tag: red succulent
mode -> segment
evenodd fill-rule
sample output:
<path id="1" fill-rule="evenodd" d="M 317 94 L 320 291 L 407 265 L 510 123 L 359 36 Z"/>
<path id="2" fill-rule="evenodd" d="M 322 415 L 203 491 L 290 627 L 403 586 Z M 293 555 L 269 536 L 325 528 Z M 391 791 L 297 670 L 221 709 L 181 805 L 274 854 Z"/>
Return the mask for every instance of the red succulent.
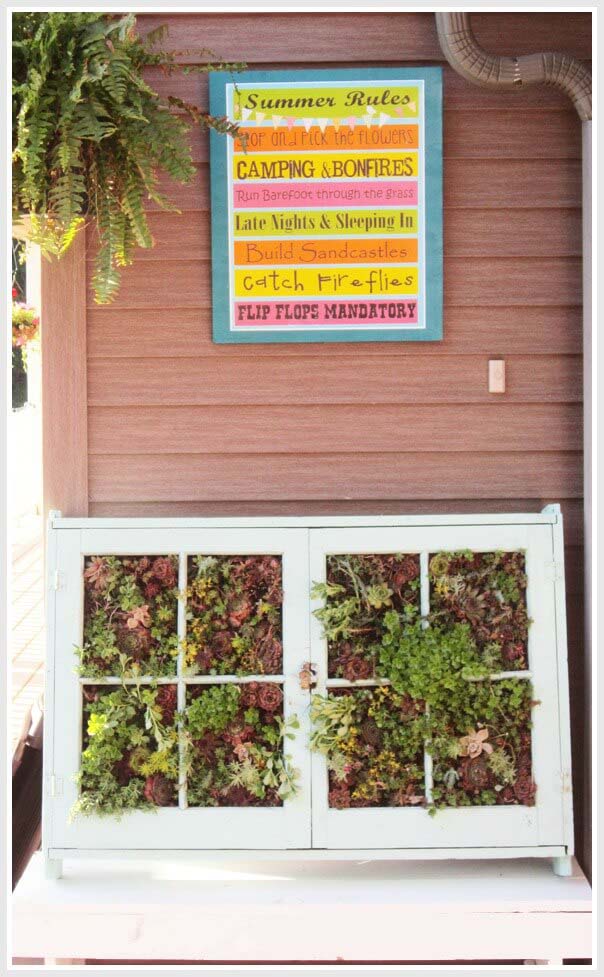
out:
<path id="1" fill-rule="evenodd" d="M 121 786 L 126 786 L 129 782 L 133 774 L 130 764 L 130 754 L 128 751 L 120 760 L 113 764 L 112 771 L 117 783 Z"/>
<path id="2" fill-rule="evenodd" d="M 169 588 L 176 586 L 177 580 L 177 575 L 173 559 L 168 557 L 157 557 L 154 561 L 151 570 L 153 576 Z"/>
<path id="3" fill-rule="evenodd" d="M 220 659 L 232 653 L 232 635 L 229 631 L 223 630 L 213 634 L 209 643 L 209 648 L 212 653 L 212 659 Z"/>
<path id="4" fill-rule="evenodd" d="M 520 773 L 514 786 L 514 790 L 515 796 L 519 804 L 530 806 L 534 806 L 536 793 L 536 785 L 533 781 L 530 775 Z"/>
<path id="5" fill-rule="evenodd" d="M 240 807 L 253 806 L 256 804 L 256 800 L 248 790 L 241 786 L 233 786 L 220 793 L 218 798 L 220 806 L 235 806 Z"/>
<path id="6" fill-rule="evenodd" d="M 501 791 L 497 792 L 497 804 L 512 804 L 516 803 L 516 799 L 513 786 L 506 785 Z"/>
<path id="7" fill-rule="evenodd" d="M 417 557 L 410 555 L 405 555 L 401 560 L 396 560 L 392 568 L 391 581 L 396 590 L 400 592 L 404 586 L 419 575 L 419 561 Z"/>
<path id="8" fill-rule="evenodd" d="M 161 592 L 162 588 L 158 581 L 154 580 L 150 580 L 145 586 L 144 593 L 147 600 L 152 600 Z"/>
<path id="9" fill-rule="evenodd" d="M 194 745 L 198 754 L 208 763 L 213 763 L 215 760 L 215 754 L 222 741 L 218 735 L 208 732 L 200 739 L 194 741 Z"/>
<path id="10" fill-rule="evenodd" d="M 259 682 L 249 682 L 251 683 L 246 683 L 241 686 L 240 702 L 243 707 L 248 708 L 258 706 L 258 698 Z"/>
<path id="11" fill-rule="evenodd" d="M 98 557 L 93 558 L 84 572 L 84 578 L 94 590 L 99 591 L 103 590 L 107 584 L 111 574 L 111 570 L 105 559 Z"/>
<path id="12" fill-rule="evenodd" d="M 283 701 L 283 694 L 279 686 L 267 683 L 259 685 L 258 694 L 258 703 L 261 708 L 269 712 L 274 712 L 278 710 Z"/>
<path id="13" fill-rule="evenodd" d="M 503 645 L 502 652 L 503 659 L 509 662 L 512 662 L 523 658 L 525 651 L 524 644 L 521 642 L 510 642 Z"/>
<path id="14" fill-rule="evenodd" d="M 343 677 L 350 681 L 355 681 L 368 678 L 373 674 L 373 666 L 371 662 L 359 655 L 353 654 L 344 661 L 342 667 L 342 671 Z"/>
<path id="15" fill-rule="evenodd" d="M 174 801 L 174 794 L 175 792 L 174 783 L 162 774 L 156 774 L 147 778 L 144 789 L 145 798 L 150 802 L 158 806 L 171 806 Z"/>
<path id="16" fill-rule="evenodd" d="M 333 808 L 342 809 L 349 808 L 351 805 L 350 791 L 347 787 L 339 785 L 331 788 L 328 795 L 329 807 Z"/>
<path id="17" fill-rule="evenodd" d="M 197 648 L 195 655 L 195 660 L 199 674 L 208 672 L 215 660 L 215 656 L 212 650 L 206 647 Z"/>
<path id="18" fill-rule="evenodd" d="M 163 723 L 167 725 L 172 725 L 177 707 L 177 688 L 173 685 L 161 685 L 157 691 L 155 700 L 156 704 L 161 710 Z"/>
<path id="19" fill-rule="evenodd" d="M 382 733 L 373 719 L 366 719 L 361 725 L 361 739 L 368 745 L 377 748 L 381 745 L 382 739 Z"/>
<path id="20" fill-rule="evenodd" d="M 151 646 L 152 638 L 150 631 L 145 627 L 140 626 L 130 627 L 127 622 L 129 614 L 123 613 L 119 615 L 118 626 L 115 633 L 117 645 L 121 651 L 136 662 L 140 662 L 147 656 Z"/>
<path id="21" fill-rule="evenodd" d="M 464 790 L 475 793 L 485 789 L 490 786 L 492 777 L 486 756 L 482 753 L 475 757 L 466 757 L 461 761 L 459 770 L 460 774 L 460 784 Z"/>
<path id="22" fill-rule="evenodd" d="M 234 628 L 239 628 L 251 616 L 253 609 L 252 605 L 247 598 L 241 597 L 234 601 L 229 608 L 228 619 L 230 626 Z"/>

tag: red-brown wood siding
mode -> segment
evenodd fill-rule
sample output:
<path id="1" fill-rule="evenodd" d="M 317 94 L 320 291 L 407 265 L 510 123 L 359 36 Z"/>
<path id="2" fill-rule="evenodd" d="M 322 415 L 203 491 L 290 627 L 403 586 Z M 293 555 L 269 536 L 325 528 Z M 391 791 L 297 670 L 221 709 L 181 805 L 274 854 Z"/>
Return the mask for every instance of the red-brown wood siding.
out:
<path id="1" fill-rule="evenodd" d="M 551 88 L 534 88 L 515 94 L 494 94 L 467 84 L 446 66 L 444 71 L 445 303 L 443 343 L 218 347 L 211 340 L 208 137 L 201 132 L 191 138 L 199 173 L 189 187 L 166 186 L 182 214 L 151 212 L 156 249 L 139 253 L 112 307 L 95 307 L 89 293 L 87 310 L 89 501 L 90 515 L 533 510 L 552 500 L 561 502 L 566 516 L 572 704 L 577 731 L 582 710 L 581 353 L 580 123 L 568 100 Z M 442 63 L 432 13 L 146 15 L 138 18 L 141 32 L 169 23 L 169 44 L 188 64 L 197 62 L 196 50 L 209 49 L 254 68 L 311 67 Z M 591 17 L 581 13 L 482 13 L 472 19 L 479 41 L 495 54 L 562 49 L 585 60 L 591 56 Z M 207 79 L 196 75 L 167 78 L 153 68 L 148 77 L 157 88 L 206 105 Z M 487 393 L 487 361 L 490 355 L 507 359 L 508 388 L 502 397 Z M 574 736 L 578 795 L 580 799 L 580 736 Z"/>

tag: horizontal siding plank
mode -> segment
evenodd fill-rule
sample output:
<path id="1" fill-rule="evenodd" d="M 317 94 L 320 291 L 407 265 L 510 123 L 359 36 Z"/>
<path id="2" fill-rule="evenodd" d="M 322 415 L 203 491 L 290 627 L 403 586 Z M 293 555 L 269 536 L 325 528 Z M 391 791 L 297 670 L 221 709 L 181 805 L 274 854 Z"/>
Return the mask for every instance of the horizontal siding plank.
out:
<path id="1" fill-rule="evenodd" d="M 531 160 L 497 159 L 491 158 L 487 160 L 465 160 L 445 159 L 444 200 L 445 208 L 512 209 L 554 208 L 576 208 L 581 206 L 581 161 L 572 159 L 540 160 L 538 166 Z M 189 184 L 177 184 L 164 177 L 160 180 L 160 188 L 180 210 L 210 210 L 209 165 L 197 164 L 197 174 Z M 158 210 L 157 205 L 149 201 L 149 210 Z"/>
<path id="2" fill-rule="evenodd" d="M 90 456 L 89 473 L 90 497 L 92 501 L 138 499 L 143 483 L 148 501 L 177 500 L 219 500 L 228 498 L 297 500 L 339 498 L 353 499 L 414 497 L 419 498 L 460 498 L 470 487 L 483 498 L 517 497 L 519 484 L 531 495 L 545 495 L 563 498 L 578 498 L 581 494 L 581 460 L 579 454 L 571 453 L 529 455 L 524 453 L 475 453 L 316 455 L 264 455 L 260 464 L 255 455 L 173 455 L 167 465 L 165 455 Z"/>
<path id="3" fill-rule="evenodd" d="M 182 63 L 204 63 L 209 49 L 225 61 L 246 61 L 251 69 L 253 61 L 277 65 L 293 61 L 314 63 L 338 60 L 344 51 L 348 61 L 374 60 L 378 62 L 444 60 L 438 41 L 433 13 L 428 12 L 324 13 L 263 13 L 204 14 L 187 13 L 169 14 L 169 34 L 163 43 L 166 48 L 175 52 Z M 591 15 L 585 12 L 575 13 L 544 12 L 522 13 L 514 12 L 474 13 L 471 22 L 479 43 L 492 54 L 522 54 L 559 49 L 563 37 L 565 52 L 580 58 L 591 58 Z M 143 35 L 167 22 L 167 14 L 143 14 L 137 18 L 139 32 Z"/>
<path id="4" fill-rule="evenodd" d="M 466 256 L 480 257 L 486 255 L 497 257 L 551 257 L 580 256 L 582 252 L 582 234 L 581 213 L 579 209 L 560 208 L 556 209 L 515 210 L 511 209 L 497 210 L 444 210 L 444 253 L 448 258 Z"/>
<path id="5" fill-rule="evenodd" d="M 564 111 L 543 112 L 539 109 L 523 110 L 523 125 L 518 125 L 518 109 L 484 111 L 448 110 L 443 113 L 443 153 L 446 163 L 453 159 L 564 159 L 581 159 L 581 124 L 576 112 L 571 107 Z M 209 137 L 207 132 L 195 127 L 189 135 L 193 160 L 198 163 L 207 162 L 209 158 Z"/>
<path id="6" fill-rule="evenodd" d="M 256 361 L 253 366 L 244 356 L 234 359 L 97 359 L 89 360 L 88 395 L 90 406 L 155 405 L 203 405 L 348 403 L 353 404 L 460 403 L 493 403 L 493 396 L 487 392 L 487 361 L 478 357 L 443 356 L 436 371 L 433 358 L 419 354 L 414 358 L 392 358 L 388 354 L 366 358 L 307 358 L 302 354 L 295 359 L 275 357 Z M 508 357 L 506 401 L 530 403 L 577 402 L 581 394 L 581 361 L 579 357 L 545 355 L 538 357 Z"/>
<path id="7" fill-rule="evenodd" d="M 518 110 L 479 112 L 471 112 L 463 110 L 445 111 L 443 121 L 443 155 L 448 158 L 474 158 L 553 159 L 566 158 L 579 159 L 581 155 L 581 123 L 575 110 L 571 108 L 568 112 L 544 112 L 540 110 L 522 110 L 522 125 L 519 125 Z"/>
<path id="8" fill-rule="evenodd" d="M 443 91 L 445 112 L 449 109 L 484 110 L 521 110 L 530 109 L 551 110 L 569 110 L 570 103 L 564 93 L 552 86 L 537 85 L 516 88 L 512 90 L 499 91 L 475 86 L 462 77 L 447 64 L 441 65 L 443 72 Z M 163 97 L 173 95 L 191 103 L 202 110 L 208 111 L 208 75 L 194 73 L 165 75 L 158 67 L 149 67 L 144 72 L 145 78 L 153 89 Z M 322 63 L 320 70 L 356 67 L 345 61 Z M 291 62 L 284 66 L 289 70 L 303 70 L 309 66 L 301 62 Z M 254 64 L 254 70 L 273 70 L 274 62 Z M 365 66 L 372 67 L 375 61 Z M 364 64 L 360 62 L 355 65 L 360 67 Z"/>
<path id="9" fill-rule="evenodd" d="M 136 357 L 144 351 L 144 357 L 185 357 L 254 358 L 314 356 L 326 359 L 325 344 L 269 344 L 246 347 L 218 345 L 211 340 L 211 309 L 168 309 L 166 298 L 162 309 L 121 311 L 110 306 L 96 306 L 88 310 L 88 352 L 91 357 Z M 580 354 L 582 346 L 582 316 L 580 307 L 524 307 L 520 317 L 517 309 L 502 307 L 456 309 L 445 306 L 444 339 L 440 342 L 419 344 L 405 342 L 388 344 L 388 356 L 415 358 L 420 350 L 423 355 L 439 357 L 443 354 L 543 354 Z M 329 357 L 360 356 L 359 344 L 343 343 L 329 346 Z M 367 343 L 362 346 L 362 356 L 384 355 L 384 343 Z"/>
<path id="10" fill-rule="evenodd" d="M 577 258 L 502 258 L 480 257 L 470 261 L 460 258 L 452 258 L 445 261 L 444 277 L 445 299 L 448 305 L 468 307 L 477 305 L 510 306 L 575 306 L 581 304 L 581 260 Z M 183 260 L 162 262 L 160 275 L 153 261 L 137 262 L 124 270 L 120 290 L 113 305 L 122 308 L 150 308 L 165 307 L 167 300 L 174 308 L 211 307 L 211 266 L 209 261 Z M 91 288 L 87 295 L 89 306 L 94 304 Z"/>
<path id="11" fill-rule="evenodd" d="M 531 161 L 524 160 L 488 159 L 490 160 L 444 160 L 444 207 L 483 208 L 578 207 L 581 201 L 581 161 L 568 159 Z"/>
<path id="12" fill-rule="evenodd" d="M 560 257 L 581 255 L 581 213 L 578 208 L 502 210 L 444 210 L 444 252 L 447 258 L 488 255 L 494 257 Z M 136 248 L 135 259 L 157 261 L 176 260 L 185 254 L 188 260 L 202 260 L 211 258 L 210 214 L 207 210 L 179 213 L 152 213 L 148 214 L 149 226 L 156 245 L 150 249 Z M 89 253 L 94 255 L 96 248 L 96 232 L 90 227 L 87 232 Z"/>
<path id="13" fill-rule="evenodd" d="M 581 408 L 577 405 L 492 405 L 487 406 L 450 405 L 446 408 L 430 406 L 359 405 L 299 406 L 293 410 L 287 406 L 249 407 L 175 407 L 91 408 L 89 412 L 89 454 L 117 454 L 280 453 L 291 453 L 293 446 L 298 453 L 417 452 L 419 445 L 424 452 L 461 451 L 521 451 L 544 452 L 577 450 L 581 442 Z"/>

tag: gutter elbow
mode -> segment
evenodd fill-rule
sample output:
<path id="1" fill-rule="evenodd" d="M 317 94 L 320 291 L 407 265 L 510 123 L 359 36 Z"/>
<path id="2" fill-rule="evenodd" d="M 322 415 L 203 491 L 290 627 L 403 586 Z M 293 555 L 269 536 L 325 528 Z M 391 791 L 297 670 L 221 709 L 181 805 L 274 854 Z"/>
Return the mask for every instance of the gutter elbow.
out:
<path id="1" fill-rule="evenodd" d="M 565 93 L 572 101 L 582 121 L 588 121 L 592 118 L 591 95 L 592 84 L 590 70 L 576 58 L 558 53 L 545 53 L 514 57 L 493 56 L 484 51 L 477 42 L 471 27 L 469 13 L 443 13 L 435 13 L 438 37 L 442 52 L 453 69 L 468 81 L 481 87 L 502 90 L 516 91 L 523 87 L 539 84 L 552 85 Z"/>

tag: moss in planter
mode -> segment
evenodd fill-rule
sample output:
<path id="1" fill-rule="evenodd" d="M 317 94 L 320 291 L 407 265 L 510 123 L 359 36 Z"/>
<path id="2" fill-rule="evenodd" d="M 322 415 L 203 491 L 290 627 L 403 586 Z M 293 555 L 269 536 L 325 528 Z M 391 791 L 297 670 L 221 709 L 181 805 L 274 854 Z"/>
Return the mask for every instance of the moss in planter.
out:
<path id="1" fill-rule="evenodd" d="M 431 607 L 427 619 L 421 619 L 417 601 L 420 578 L 411 576 L 401 599 L 396 600 L 386 570 L 393 572 L 396 556 L 329 557 L 327 584 L 314 587 L 315 596 L 323 597 L 324 605 L 316 614 L 322 622 L 330 653 L 330 675 L 352 680 L 377 676 L 390 681 L 393 692 L 412 703 L 416 713 L 408 734 L 419 752 L 414 757 L 407 751 L 395 761 L 420 763 L 419 751 L 424 745 L 434 761 L 434 787 L 429 809 L 462 805 L 534 804 L 536 787 L 531 777 L 531 712 L 534 704 L 531 683 L 523 679 L 490 680 L 492 671 L 511 671 L 525 667 L 529 623 L 526 612 L 526 580 L 523 553 L 436 553 L 430 559 Z M 330 802 L 332 806 L 353 806 L 369 798 L 369 805 L 390 803 L 390 756 L 376 758 L 371 780 L 387 786 L 364 796 L 350 779 L 355 771 L 347 761 L 342 742 L 351 737 L 350 750 L 360 749 L 356 705 L 346 705 L 352 694 L 331 692 L 321 706 L 321 698 L 314 697 L 312 747 L 326 754 L 330 770 Z M 363 664 L 352 672 L 345 670 L 349 641 L 356 661 Z M 352 702 L 377 693 L 369 690 L 353 690 Z M 350 578 L 350 586 L 335 575 L 335 569 Z M 362 573 L 364 567 L 370 567 L 374 575 Z"/>
<path id="2" fill-rule="evenodd" d="M 84 571 L 84 625 L 83 646 L 77 650 L 80 661 L 80 673 L 88 677 L 127 675 L 171 676 L 175 674 L 178 650 L 177 627 L 177 602 L 178 560 L 176 556 L 92 556 L 87 558 Z"/>
<path id="3" fill-rule="evenodd" d="M 531 744 L 531 684 L 525 681 L 502 680 L 504 681 L 475 683 L 468 691 L 463 717 L 451 709 L 439 724 L 434 751 L 437 755 L 433 770 L 435 804 L 448 806 L 491 805 L 495 804 L 532 806 L 535 802 L 536 787 L 532 777 Z"/>
<path id="4" fill-rule="evenodd" d="M 189 558 L 187 598 L 187 637 L 185 651 L 187 671 L 191 674 L 281 674 L 283 666 L 282 631 L 282 561 L 278 556 L 261 555 L 257 556 L 197 556 Z"/>
<path id="5" fill-rule="evenodd" d="M 467 623 L 484 660 L 492 671 L 523 669 L 528 668 L 527 653 L 529 620 L 527 616 L 525 558 L 524 552 L 441 552 L 431 556 L 429 565 L 431 620 L 447 625 L 457 622 Z"/>
<path id="6" fill-rule="evenodd" d="M 347 555 L 327 556 L 327 583 L 314 585 L 312 595 L 323 600 L 325 604 L 314 614 L 322 623 L 328 646 L 329 678 L 341 677 L 352 681 L 376 677 L 376 667 L 383 630 L 384 612 L 389 609 L 401 612 L 407 607 L 419 608 L 420 570 L 418 556 L 413 554 Z"/>
<path id="7" fill-rule="evenodd" d="M 187 798 L 189 807 L 276 807 L 295 794 L 298 774 L 285 750 L 287 739 L 293 738 L 292 730 L 299 725 L 294 717 L 286 723 L 283 718 L 283 691 L 277 683 L 252 682 L 240 685 L 233 684 L 189 686 L 185 721 L 187 740 Z"/>
<path id="8" fill-rule="evenodd" d="M 325 697 L 317 694 L 312 697 L 311 714 L 314 728 L 311 743 L 312 748 L 326 755 L 329 773 L 329 807 L 334 808 L 348 808 L 416 806 L 425 804 L 423 756 L 425 731 L 424 704 L 384 686 L 375 688 L 331 691 Z"/>
<path id="9" fill-rule="evenodd" d="M 131 809 L 144 810 L 177 805 L 178 737 L 175 721 L 177 687 L 163 684 L 158 687 L 132 685 L 116 687 L 84 685 L 83 745 L 80 772 L 78 776 L 80 795 L 72 814 L 119 815 Z"/>
<path id="10" fill-rule="evenodd" d="M 426 703 L 425 727 L 427 747 L 434 760 L 435 789 L 433 794 L 434 806 L 456 806 L 460 804 L 533 803 L 535 791 L 531 778 L 530 759 L 530 733 L 532 701 L 532 683 L 523 679 L 490 680 L 488 667 L 467 623 L 449 625 L 435 624 L 425 627 L 423 622 L 410 612 L 405 619 L 391 612 L 384 616 L 386 630 L 379 662 L 396 690 Z"/>

